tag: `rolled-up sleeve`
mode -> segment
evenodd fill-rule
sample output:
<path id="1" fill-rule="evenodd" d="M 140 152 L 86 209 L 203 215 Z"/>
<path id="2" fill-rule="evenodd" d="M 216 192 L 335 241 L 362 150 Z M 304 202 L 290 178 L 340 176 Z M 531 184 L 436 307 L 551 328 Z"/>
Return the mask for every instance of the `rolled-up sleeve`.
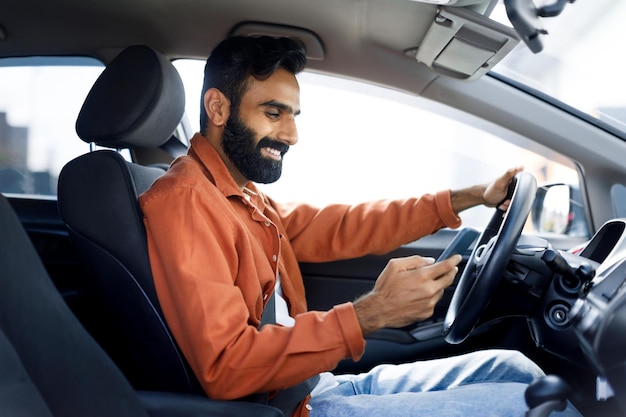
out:
<path id="1" fill-rule="evenodd" d="M 438 192 L 435 196 L 435 200 L 438 214 L 441 220 L 446 227 L 452 228 L 456 228 L 460 226 L 462 222 L 458 214 L 453 211 L 451 203 L 450 194 L 450 190 L 446 190 Z"/>

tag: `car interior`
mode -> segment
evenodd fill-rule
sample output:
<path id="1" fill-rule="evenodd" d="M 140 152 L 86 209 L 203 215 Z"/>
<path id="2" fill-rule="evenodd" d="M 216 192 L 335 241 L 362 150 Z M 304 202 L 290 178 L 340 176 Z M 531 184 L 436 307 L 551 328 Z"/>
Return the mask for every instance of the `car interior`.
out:
<path id="1" fill-rule="evenodd" d="M 389 259 L 417 254 L 437 258 L 464 236 L 463 262 L 454 285 L 447 289 L 432 318 L 400 329 L 381 329 L 370 336 L 361 361 L 343 360 L 333 372 L 357 374 L 379 364 L 432 359 L 488 348 L 518 349 L 538 363 L 549 376 L 529 387 L 526 398 L 530 417 L 548 416 L 569 400 L 587 417 L 626 415 L 626 351 L 623 337 L 626 308 L 624 239 L 626 235 L 622 198 L 626 174 L 623 160 L 626 131 L 615 119 L 590 118 L 496 71 L 520 49 L 540 57 L 549 48 L 553 31 L 543 29 L 546 21 L 564 21 L 570 10 L 592 6 L 569 0 L 534 2 L 530 0 L 361 0 L 279 1 L 111 1 L 97 5 L 77 1 L 7 0 L 0 4 L 0 97 L 27 95 L 2 84 L 5 68 L 26 72 L 26 65 L 64 69 L 63 62 L 76 59 L 78 68 L 96 68 L 78 108 L 68 108 L 68 142 L 82 147 L 44 179 L 19 164 L 34 147 L 23 127 L 13 126 L 0 98 L 0 321 L 0 409 L 14 416 L 282 416 L 281 410 L 253 401 L 224 401 L 207 398 L 167 327 L 152 282 L 143 220 L 137 199 L 185 151 L 192 133 L 189 108 L 199 106 L 184 81 L 177 60 L 204 61 L 216 44 L 230 35 L 294 36 L 306 44 L 308 71 L 408 93 L 436 108 L 450 108 L 459 119 L 506 136 L 510 141 L 560 163 L 567 159 L 577 176 L 576 184 L 539 181 L 537 170 L 517 175 L 508 212 L 493 208 L 479 223 L 479 229 L 443 230 L 387 253 L 331 262 L 301 264 L 310 310 L 325 310 L 368 292 Z M 58 86 L 59 108 L 66 90 L 72 90 L 72 80 Z M 505 10 L 509 25 L 492 18 L 498 9 Z M 555 199 L 566 202 L 565 213 L 551 205 Z M 47 107 L 30 104 L 42 118 Z M 54 154 L 52 145 L 39 151 Z M 476 144 L 477 153 L 491 151 Z M 565 224 L 555 232 L 554 222 Z"/>

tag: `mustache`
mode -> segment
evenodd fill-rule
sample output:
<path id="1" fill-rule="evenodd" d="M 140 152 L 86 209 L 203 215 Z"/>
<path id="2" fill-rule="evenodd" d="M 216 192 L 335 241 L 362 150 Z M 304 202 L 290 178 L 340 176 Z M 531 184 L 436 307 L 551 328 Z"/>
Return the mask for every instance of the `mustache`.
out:
<path id="1" fill-rule="evenodd" d="M 273 148 L 279 151 L 282 155 L 286 154 L 289 150 L 290 146 L 278 140 L 267 137 L 263 137 L 257 144 L 257 149 L 268 147 Z"/>

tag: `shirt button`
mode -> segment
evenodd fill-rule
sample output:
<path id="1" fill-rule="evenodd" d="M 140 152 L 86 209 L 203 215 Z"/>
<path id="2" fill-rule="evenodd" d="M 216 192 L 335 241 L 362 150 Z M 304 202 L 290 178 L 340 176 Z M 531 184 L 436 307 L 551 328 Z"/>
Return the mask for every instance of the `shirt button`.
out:
<path id="1" fill-rule="evenodd" d="M 272 258 L 272 259 L 275 263 L 277 260 L 277 255 L 273 255 Z"/>
<path id="2" fill-rule="evenodd" d="M 314 408 L 309 404 L 306 404 L 305 407 L 308 411 L 310 411 Z"/>
<path id="3" fill-rule="evenodd" d="M 264 302 L 266 299 L 267 301 L 268 295 L 268 294 L 264 294 L 263 297 Z"/>
<path id="4" fill-rule="evenodd" d="M 265 224 L 265 226 L 269 227 L 271 224 L 269 221 L 266 221 Z"/>

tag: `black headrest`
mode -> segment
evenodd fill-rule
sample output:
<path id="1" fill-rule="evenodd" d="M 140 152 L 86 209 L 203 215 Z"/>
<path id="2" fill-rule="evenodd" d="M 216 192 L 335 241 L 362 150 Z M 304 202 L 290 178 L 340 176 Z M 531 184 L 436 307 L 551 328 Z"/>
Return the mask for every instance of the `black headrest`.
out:
<path id="1" fill-rule="evenodd" d="M 139 45 L 126 48 L 106 67 L 91 89 L 81 109 L 76 124 L 76 130 L 80 138 L 86 142 L 112 148 L 157 147 L 166 142 L 172 135 L 182 118 L 185 105 L 185 95 L 183 83 L 177 71 L 170 61 L 159 53 L 146 46 Z"/>

